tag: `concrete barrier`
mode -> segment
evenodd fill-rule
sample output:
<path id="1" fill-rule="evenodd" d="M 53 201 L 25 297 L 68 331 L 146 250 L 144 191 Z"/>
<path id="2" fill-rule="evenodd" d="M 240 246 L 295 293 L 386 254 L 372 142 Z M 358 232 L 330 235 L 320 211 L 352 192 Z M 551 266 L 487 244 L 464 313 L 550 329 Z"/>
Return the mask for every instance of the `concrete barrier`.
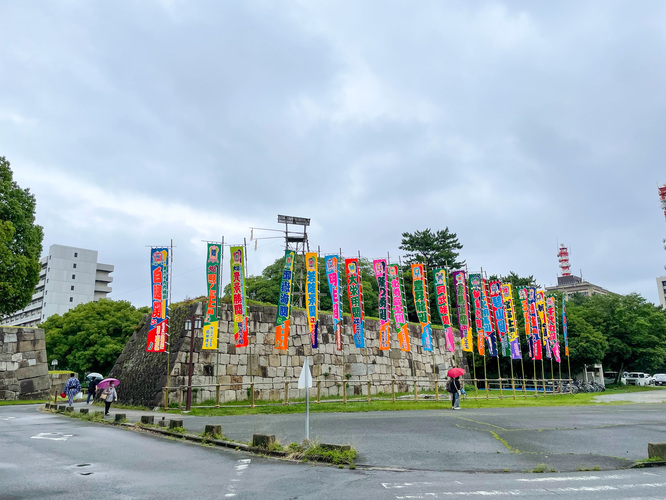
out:
<path id="1" fill-rule="evenodd" d="M 84 408 L 80 409 L 80 414 L 89 414 L 89 409 L 87 408 Z"/>
<path id="2" fill-rule="evenodd" d="M 172 428 L 183 427 L 183 420 L 181 419 L 172 419 L 170 420 L 169 421 L 169 428 Z"/>
<path id="3" fill-rule="evenodd" d="M 262 448 L 269 448 L 271 444 L 275 443 L 275 436 L 273 435 L 257 434 L 253 434 L 252 442 L 252 446 Z"/>
<path id="4" fill-rule="evenodd" d="M 648 443 L 648 458 L 653 459 L 657 459 L 666 460 L 666 443 Z"/>
<path id="5" fill-rule="evenodd" d="M 141 418 L 141 423 L 144 424 L 154 424 L 154 416 L 150 415 L 142 415 Z"/>
<path id="6" fill-rule="evenodd" d="M 206 425 L 204 430 L 204 434 L 212 436 L 221 435 L 222 431 L 221 430 L 221 425 Z"/>
<path id="7" fill-rule="evenodd" d="M 122 422 L 126 420 L 126 414 L 118 413 L 116 414 L 115 415 L 115 422 L 120 423 L 118 422 Z"/>
<path id="8" fill-rule="evenodd" d="M 59 412 L 63 412 L 64 413 L 67 407 L 66 405 L 58 405 L 57 407 L 57 411 Z"/>
<path id="9" fill-rule="evenodd" d="M 74 407 L 67 406 L 65 412 L 68 413 L 73 413 L 74 411 Z"/>

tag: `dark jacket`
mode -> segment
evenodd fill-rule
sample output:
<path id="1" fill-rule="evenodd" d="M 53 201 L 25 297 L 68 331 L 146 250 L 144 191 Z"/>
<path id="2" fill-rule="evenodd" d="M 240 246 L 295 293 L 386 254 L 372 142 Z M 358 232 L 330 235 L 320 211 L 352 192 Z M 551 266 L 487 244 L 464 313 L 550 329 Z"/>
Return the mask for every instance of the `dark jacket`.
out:
<path id="1" fill-rule="evenodd" d="M 448 392 L 452 393 L 459 392 L 461 389 L 461 384 L 458 378 L 454 378 L 456 379 L 451 379 L 447 385 L 447 388 Z"/>

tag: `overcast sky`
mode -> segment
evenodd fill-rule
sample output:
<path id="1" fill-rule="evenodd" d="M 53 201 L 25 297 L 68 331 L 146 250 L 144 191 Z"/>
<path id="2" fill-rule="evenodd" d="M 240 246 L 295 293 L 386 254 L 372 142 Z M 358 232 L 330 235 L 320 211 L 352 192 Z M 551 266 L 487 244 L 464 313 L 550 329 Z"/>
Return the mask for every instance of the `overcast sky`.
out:
<path id="1" fill-rule="evenodd" d="M 482 268 L 490 273 L 532 275 L 545 286 L 557 283 L 557 243 L 570 246 L 572 272 L 617 293 L 637 292 L 658 304 L 655 276 L 664 275 L 666 225 L 657 194 L 657 184 L 666 183 L 666 3 L 659 1 L 335 1 L 55 1 L 33 2 L 0 0 L 0 154 L 11 162 L 16 181 L 37 195 L 37 222 L 44 227 L 44 250 L 54 243 L 98 250 L 101 262 L 115 265 L 112 297 L 145 306 L 150 303 L 149 248 L 174 241 L 173 301 L 205 294 L 205 240 L 249 241 L 249 274 L 256 274 L 284 252 L 279 238 L 250 243 L 250 226 L 279 229 L 277 214 L 311 217 L 310 248 L 374 258 L 399 255 L 401 232 L 447 227 L 458 235 L 470 270 Z"/>

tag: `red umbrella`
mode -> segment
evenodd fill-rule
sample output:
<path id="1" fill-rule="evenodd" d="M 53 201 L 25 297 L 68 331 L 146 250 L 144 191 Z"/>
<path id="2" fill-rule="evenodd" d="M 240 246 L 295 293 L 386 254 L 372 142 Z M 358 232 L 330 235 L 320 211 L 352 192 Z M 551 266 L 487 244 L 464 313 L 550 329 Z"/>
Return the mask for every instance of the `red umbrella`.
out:
<path id="1" fill-rule="evenodd" d="M 109 386 L 110 382 L 112 381 L 114 382 L 114 386 L 118 386 L 120 382 L 116 379 L 112 378 L 108 378 L 99 382 L 97 386 L 98 389 L 104 389 Z"/>
<path id="2" fill-rule="evenodd" d="M 465 374 L 465 370 L 461 368 L 455 367 L 448 370 L 447 375 L 449 377 L 456 378 L 461 376 Z"/>

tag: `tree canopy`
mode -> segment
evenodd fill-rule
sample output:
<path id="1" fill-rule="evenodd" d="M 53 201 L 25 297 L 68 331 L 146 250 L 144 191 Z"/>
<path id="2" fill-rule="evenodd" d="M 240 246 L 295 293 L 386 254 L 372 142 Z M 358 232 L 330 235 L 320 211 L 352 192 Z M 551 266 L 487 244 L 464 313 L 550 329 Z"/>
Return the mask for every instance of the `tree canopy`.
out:
<path id="1" fill-rule="evenodd" d="M 83 374 L 94 370 L 104 375 L 110 371 L 129 338 L 133 334 L 143 315 L 151 310 L 147 307 L 138 309 L 126 301 L 103 300 L 81 304 L 62 315 L 51 315 L 41 326 L 45 330 L 47 354 L 49 363 L 54 359 L 59 360 L 59 367 Z"/>
<path id="2" fill-rule="evenodd" d="M 663 368 L 666 357 L 666 311 L 648 302 L 638 294 L 620 295 L 615 294 L 586 296 L 575 294 L 567 303 L 572 364 L 603 362 L 605 369 L 621 372 L 634 370 L 652 372 Z"/>
<path id="3" fill-rule="evenodd" d="M 429 270 L 436 268 L 446 267 L 450 269 L 460 268 L 465 265 L 465 260 L 458 261 L 459 253 L 463 245 L 459 242 L 456 234 L 449 231 L 448 226 L 443 230 L 439 230 L 433 233 L 430 228 L 421 231 L 417 230 L 412 233 L 406 232 L 402 232 L 402 239 L 399 248 L 406 251 L 405 262 L 408 264 L 419 262 L 425 263 Z"/>
<path id="4" fill-rule="evenodd" d="M 23 189 L 14 181 L 9 161 L 0 156 L 0 316 L 7 315 L 24 308 L 30 301 L 39 280 L 40 267 L 39 260 L 42 249 L 43 231 L 41 226 L 35 224 L 35 196 L 27 189 Z"/>

